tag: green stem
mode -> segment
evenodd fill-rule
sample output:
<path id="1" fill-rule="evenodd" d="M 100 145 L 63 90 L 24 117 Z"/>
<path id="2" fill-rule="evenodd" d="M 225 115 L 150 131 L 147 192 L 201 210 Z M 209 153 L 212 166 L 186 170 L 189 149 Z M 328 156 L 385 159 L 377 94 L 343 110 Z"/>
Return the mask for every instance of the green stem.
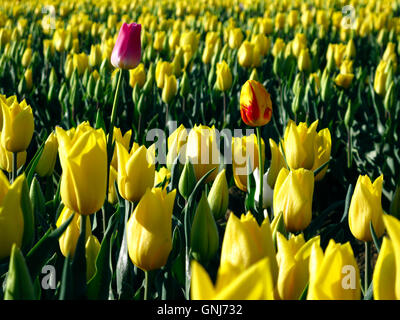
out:
<path id="1" fill-rule="evenodd" d="M 223 124 L 225 124 L 226 120 L 226 93 L 227 92 L 223 91 Z"/>
<path id="2" fill-rule="evenodd" d="M 17 152 L 13 152 L 12 155 L 12 172 L 11 183 L 13 183 L 17 177 L 17 171 L 18 167 L 17 162 Z"/>
<path id="3" fill-rule="evenodd" d="M 260 221 L 262 221 L 263 215 L 263 183 L 264 169 L 264 165 L 262 161 L 262 152 L 261 135 L 261 131 L 260 127 L 256 127 L 257 139 L 258 149 L 259 169 L 259 179 L 260 177 L 259 184 L 260 188 L 259 191 L 258 212 Z"/>
<path id="4" fill-rule="evenodd" d="M 351 134 L 351 128 L 348 128 L 347 132 L 348 134 L 348 138 L 347 155 L 347 164 L 348 168 L 351 168 L 352 162 L 352 151 Z"/>
<path id="5" fill-rule="evenodd" d="M 149 289 L 148 291 L 149 287 L 149 276 L 148 271 L 145 271 L 145 277 L 144 294 L 144 300 L 148 300 L 149 296 L 148 298 Z"/>
<path id="6" fill-rule="evenodd" d="M 366 293 L 368 289 L 370 283 L 371 275 L 371 242 L 365 242 L 365 266 L 364 285 L 364 293 Z"/>

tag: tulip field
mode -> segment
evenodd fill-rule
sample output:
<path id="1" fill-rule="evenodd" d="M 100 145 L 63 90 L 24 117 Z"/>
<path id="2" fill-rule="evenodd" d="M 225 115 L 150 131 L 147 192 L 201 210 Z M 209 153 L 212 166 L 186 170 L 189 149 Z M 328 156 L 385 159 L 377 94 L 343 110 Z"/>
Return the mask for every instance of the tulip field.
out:
<path id="1" fill-rule="evenodd" d="M 393 300 L 400 299 L 400 75 L 398 65 L 400 50 L 400 0 L 121 0 L 38 0 L 0 1 L 0 300 Z"/>

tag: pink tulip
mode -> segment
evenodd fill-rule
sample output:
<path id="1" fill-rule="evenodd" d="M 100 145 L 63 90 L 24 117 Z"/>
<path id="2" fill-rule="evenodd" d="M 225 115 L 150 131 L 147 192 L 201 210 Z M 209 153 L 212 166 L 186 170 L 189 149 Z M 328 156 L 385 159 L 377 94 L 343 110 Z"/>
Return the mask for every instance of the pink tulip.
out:
<path id="1" fill-rule="evenodd" d="M 141 41 L 140 37 L 141 29 L 141 25 L 134 23 L 128 24 L 124 23 L 122 25 L 111 56 L 111 62 L 114 67 L 122 69 L 133 69 L 139 64 L 141 56 Z"/>

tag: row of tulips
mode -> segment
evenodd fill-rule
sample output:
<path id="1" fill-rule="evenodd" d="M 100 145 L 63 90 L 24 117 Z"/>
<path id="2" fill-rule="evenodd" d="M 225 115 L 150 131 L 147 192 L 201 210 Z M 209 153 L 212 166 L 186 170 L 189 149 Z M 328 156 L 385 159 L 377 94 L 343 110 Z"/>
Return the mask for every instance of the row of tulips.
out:
<path id="1" fill-rule="evenodd" d="M 35 0 L 17 4 L 6 0 L 0 7 L 0 166 L 4 173 L 0 173 L 0 281 L 4 283 L 0 295 L 5 299 L 393 299 L 399 298 L 400 230 L 399 146 L 392 144 L 398 139 L 397 62 L 400 29 L 399 6 L 395 1 L 354 2 L 356 16 L 350 27 L 343 23 L 340 1 L 227 1 L 106 1 L 78 0 L 65 3 L 56 0 L 51 7 Z M 152 144 L 149 138 L 153 128 L 160 128 L 169 137 Z M 44 285 L 43 268 L 51 266 L 54 270 L 50 285 Z M 223 137 L 220 133 L 239 128 L 240 134 Z M 359 254 L 364 242 L 364 271 Z"/>

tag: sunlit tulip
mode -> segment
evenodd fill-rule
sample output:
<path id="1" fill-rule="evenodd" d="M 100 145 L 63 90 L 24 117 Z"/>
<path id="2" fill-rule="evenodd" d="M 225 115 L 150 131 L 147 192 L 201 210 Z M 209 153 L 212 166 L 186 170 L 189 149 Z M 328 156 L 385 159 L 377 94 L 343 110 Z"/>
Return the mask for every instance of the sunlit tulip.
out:
<path id="1" fill-rule="evenodd" d="M 310 223 L 312 216 L 312 202 L 314 187 L 314 176 L 313 172 L 302 168 L 289 170 L 285 168 L 282 168 L 276 180 L 273 199 L 273 204 L 274 214 L 277 214 L 282 211 L 286 229 L 291 232 L 303 231 Z"/>
<path id="2" fill-rule="evenodd" d="M 357 239 L 364 241 L 372 241 L 372 236 L 370 230 L 370 223 L 371 221 L 378 238 L 382 235 L 385 230 L 382 217 L 383 213 L 381 202 L 383 179 L 383 174 L 372 183 L 370 179 L 367 175 L 360 175 L 357 182 L 350 204 L 348 218 L 350 230 Z"/>
<path id="3" fill-rule="evenodd" d="M 174 97 L 176 96 L 177 92 L 177 81 L 175 75 L 169 75 L 171 76 L 165 75 L 164 84 L 162 92 L 162 101 L 167 104 L 171 102 Z"/>
<path id="4" fill-rule="evenodd" d="M 231 30 L 230 29 L 229 38 L 229 47 L 232 49 L 239 48 L 242 42 L 244 37 L 242 32 L 240 28 L 235 28 Z"/>
<path id="5" fill-rule="evenodd" d="M 278 56 L 279 53 L 284 50 L 286 44 L 285 43 L 283 39 L 279 38 L 278 37 L 275 41 L 272 51 L 272 55 L 275 57 Z"/>
<path id="6" fill-rule="evenodd" d="M 232 213 L 227 223 L 222 245 L 221 254 L 221 259 L 219 272 L 220 282 L 228 281 L 224 274 L 228 269 L 230 274 L 234 273 L 239 274 L 267 256 L 270 267 L 273 282 L 275 283 L 278 275 L 278 268 L 275 256 L 275 250 L 272 239 L 272 234 L 270 224 L 267 217 L 260 226 L 251 213 L 249 211 L 246 215 L 242 214 L 240 219 Z"/>
<path id="7" fill-rule="evenodd" d="M 15 100 L 9 106 L 2 101 L 0 102 L 2 110 L 3 122 L 1 134 L 1 143 L 5 149 L 11 152 L 18 152 L 25 151 L 28 147 L 32 138 L 34 130 L 34 121 L 31 107 L 23 100 L 20 104 Z"/>
<path id="8" fill-rule="evenodd" d="M 128 152 L 130 145 L 130 143 L 132 135 L 132 130 L 127 130 L 123 136 L 121 130 L 122 129 L 115 127 L 113 129 L 113 142 L 115 141 L 121 144 Z M 118 162 L 117 149 L 115 146 L 111 164 L 117 171 L 118 169 Z"/>
<path id="9" fill-rule="evenodd" d="M 273 295 L 274 285 L 271 274 L 269 260 L 268 258 L 264 258 L 243 271 L 239 274 L 233 273 L 233 275 L 228 274 L 229 270 L 226 271 L 226 277 L 229 277 L 230 281 L 228 282 L 221 282 L 218 276 L 215 287 L 205 269 L 197 262 L 194 259 L 191 266 L 192 273 L 191 280 L 191 299 L 194 300 L 273 300 L 274 296 Z"/>
<path id="10" fill-rule="evenodd" d="M 21 203 L 21 197 L 22 187 L 25 179 L 25 175 L 21 175 L 16 179 L 12 185 L 10 185 L 9 181 L 1 171 L 0 173 L 0 260 L 9 257 L 13 244 L 16 244 L 19 248 L 22 243 L 24 231 L 24 221 Z"/>
<path id="11" fill-rule="evenodd" d="M 167 144 L 168 144 L 167 162 L 167 166 L 171 171 L 172 165 L 179 153 L 180 155 L 180 163 L 185 163 L 186 159 L 186 145 L 188 137 L 188 132 L 182 123 L 168 138 Z"/>
<path id="12" fill-rule="evenodd" d="M 297 126 L 293 120 L 289 120 L 285 130 L 283 147 L 286 160 L 290 168 L 293 169 L 301 168 L 310 169 L 313 167 L 314 161 L 314 145 L 317 134 L 316 129 L 318 124 L 318 120 L 314 121 L 308 128 L 306 123 L 302 122 Z"/>
<path id="13" fill-rule="evenodd" d="M 61 186 L 61 197 L 64 204 L 69 208 L 75 212 L 85 215 L 93 214 L 102 207 L 106 196 L 107 162 L 106 141 L 104 131 L 101 129 L 95 130 L 86 123 L 82 123 L 77 128 L 72 137 L 60 127 L 56 127 L 56 134 L 59 146 L 58 148 L 60 161 L 62 169 Z"/>
<path id="14" fill-rule="evenodd" d="M 220 164 L 219 139 L 218 141 L 215 127 L 210 127 L 203 125 L 195 125 L 190 131 L 188 137 L 186 149 L 186 156 L 190 161 L 194 168 L 196 177 L 198 181 L 208 172 L 212 169 L 215 169 L 208 177 L 205 182 L 210 182 L 214 180 L 218 173 L 218 168 Z"/>
<path id="15" fill-rule="evenodd" d="M 39 176 L 43 177 L 48 176 L 50 176 L 53 172 L 57 157 L 58 149 L 58 144 L 57 139 L 54 132 L 52 132 L 48 137 L 45 143 L 43 151 L 35 169 Z"/>
<path id="16" fill-rule="evenodd" d="M 351 247 L 350 243 L 340 244 L 331 239 L 324 253 L 317 243 L 313 244 L 311 251 L 309 267 L 309 273 L 310 277 L 307 298 L 309 300 L 359 300 L 361 295 L 360 278 L 359 269 Z"/>
<path id="17" fill-rule="evenodd" d="M 96 271 L 96 265 L 95 265 L 98 254 L 100 250 L 100 243 L 98 239 L 94 235 L 90 235 L 87 240 L 85 246 L 86 268 L 86 276 L 88 280 L 92 278 L 95 275 Z"/>
<path id="18" fill-rule="evenodd" d="M 304 240 L 303 234 L 296 236 L 292 236 L 288 241 L 281 233 L 277 232 L 277 246 L 278 250 L 277 257 L 279 268 L 279 272 L 277 284 L 278 297 L 283 300 L 298 300 L 303 292 L 309 279 L 309 258 L 311 254 L 311 249 L 314 242 L 318 247 L 320 242 L 319 236 L 313 238 L 306 242 Z"/>
<path id="19" fill-rule="evenodd" d="M 174 205 L 176 190 L 168 193 L 160 188 L 147 189 L 147 190 L 139 202 L 128 221 L 126 228 L 128 252 L 132 263 L 142 270 L 148 271 L 158 269 L 166 264 L 169 254 L 172 249 L 172 213 Z"/>
<path id="20" fill-rule="evenodd" d="M 158 31 L 155 33 L 154 40 L 154 44 L 153 42 L 154 49 L 158 51 L 162 51 L 164 47 L 164 43 L 166 38 L 166 34 L 165 31 Z"/>
<path id="21" fill-rule="evenodd" d="M 225 214 L 228 207 L 229 198 L 228 183 L 226 177 L 226 172 L 224 168 L 217 176 L 214 181 L 207 198 L 210 206 L 211 211 L 215 218 L 216 219 L 222 218 Z"/>
<path id="22" fill-rule="evenodd" d="M 129 83 L 132 88 L 134 88 L 137 83 L 141 89 L 142 88 L 146 81 L 146 74 L 144 66 L 144 64 L 140 63 L 136 68 L 129 70 Z"/>
<path id="23" fill-rule="evenodd" d="M 274 140 L 270 139 L 269 138 L 269 142 L 271 153 L 271 162 L 270 167 L 268 173 L 268 183 L 271 188 L 274 188 L 276 180 L 277 177 L 281 169 L 286 166 L 284 158 L 281 151 L 280 146 L 277 145 Z"/>
<path id="24" fill-rule="evenodd" d="M 240 109 L 242 120 L 248 125 L 253 127 L 262 126 L 266 124 L 271 120 L 272 112 L 272 102 L 269 94 L 265 88 L 262 84 L 254 80 L 248 80 L 242 87 L 240 95 Z"/>
<path id="25" fill-rule="evenodd" d="M 228 64 L 224 61 L 217 63 L 216 76 L 216 88 L 220 91 L 226 91 L 230 89 L 232 85 L 232 74 Z"/>
<path id="26" fill-rule="evenodd" d="M 314 145 L 314 162 L 313 166 L 311 170 L 314 171 L 316 170 L 330 160 L 332 142 L 331 141 L 331 135 L 329 130 L 330 129 L 327 128 L 320 130 L 317 134 L 315 138 Z M 316 181 L 322 180 L 328 170 L 328 166 L 324 166 L 326 167 L 316 175 L 315 178 Z"/>
<path id="27" fill-rule="evenodd" d="M 157 86 L 158 88 L 162 88 L 164 87 L 164 83 L 165 77 L 167 74 L 168 76 L 172 74 L 172 64 L 168 62 L 159 60 L 157 63 L 155 73 Z"/>
<path id="28" fill-rule="evenodd" d="M 396 274 L 396 266 L 395 255 L 393 246 L 392 241 L 388 237 L 384 237 L 382 243 L 378 257 L 375 266 L 373 274 L 373 295 L 375 300 L 396 300 L 395 284 Z"/>
<path id="29" fill-rule="evenodd" d="M 153 187 L 155 174 L 155 169 L 154 158 L 150 151 L 144 146 L 139 147 L 136 143 L 133 146 L 129 155 L 128 151 L 121 143 L 117 142 L 116 145 L 118 157 L 118 188 L 122 197 L 133 202 L 139 201 L 146 191 L 147 188 Z"/>
<path id="30" fill-rule="evenodd" d="M 237 187 L 243 191 L 247 192 L 247 186 L 248 166 L 250 166 L 250 173 L 254 171 L 255 168 L 258 168 L 259 164 L 258 153 L 258 145 L 256 136 L 257 135 L 253 134 L 249 136 L 237 137 L 232 137 L 232 167 L 234 178 L 235 183 Z M 265 157 L 265 145 L 263 139 L 261 139 L 262 154 L 262 158 L 263 164 Z M 250 159 L 250 163 L 248 163 L 248 159 Z"/>
<path id="31" fill-rule="evenodd" d="M 252 66 L 253 60 L 254 45 L 249 41 L 245 40 L 246 41 L 243 41 L 239 49 L 238 54 L 238 62 L 240 66 L 247 68 L 251 66 Z"/>
<path id="32" fill-rule="evenodd" d="M 168 185 L 171 178 L 171 173 L 166 167 L 162 167 L 157 171 L 155 173 L 154 187 L 157 187 L 158 185 L 163 183 L 166 182 L 164 187 L 165 189 Z"/>
<path id="33" fill-rule="evenodd" d="M 141 56 L 141 42 L 140 38 L 141 30 L 141 25 L 134 23 L 129 24 L 123 23 L 119 32 L 111 57 L 111 61 L 112 65 L 116 68 L 125 69 L 133 69 L 139 64 Z"/>
<path id="34" fill-rule="evenodd" d="M 304 71 L 306 72 L 310 71 L 311 67 L 311 60 L 308 49 L 302 49 L 299 55 L 298 60 L 298 68 L 300 71 Z"/>

